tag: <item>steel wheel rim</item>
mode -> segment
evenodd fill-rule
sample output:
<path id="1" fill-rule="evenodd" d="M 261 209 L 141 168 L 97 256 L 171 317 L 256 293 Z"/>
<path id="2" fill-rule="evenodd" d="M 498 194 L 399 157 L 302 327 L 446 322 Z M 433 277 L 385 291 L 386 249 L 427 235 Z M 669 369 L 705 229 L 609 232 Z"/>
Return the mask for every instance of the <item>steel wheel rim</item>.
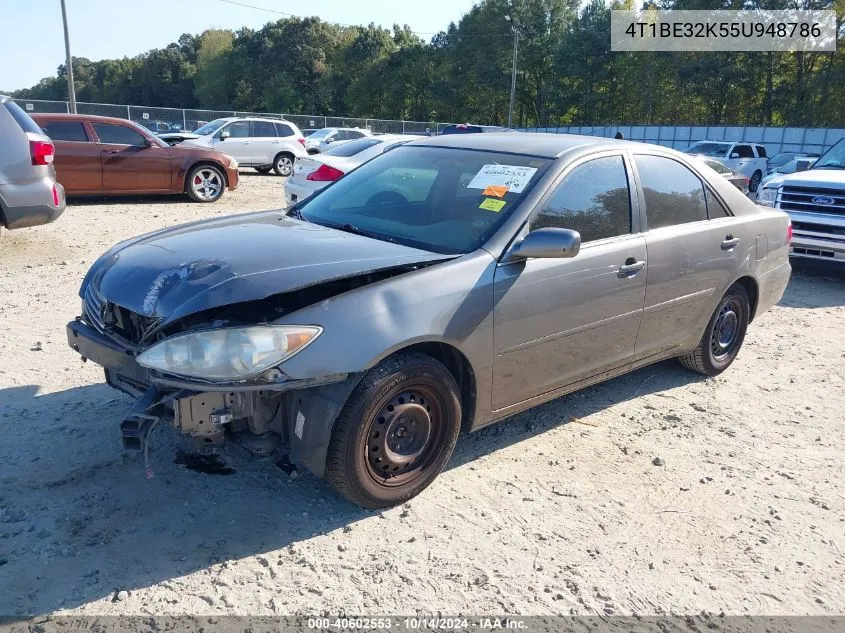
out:
<path id="1" fill-rule="evenodd" d="M 445 421 L 446 407 L 444 398 L 431 385 L 418 384 L 408 386 L 386 398 L 371 421 L 367 431 L 366 456 L 367 471 L 372 480 L 379 485 L 391 488 L 410 484 L 422 477 L 435 459 L 444 437 L 446 426 Z"/>
<path id="2" fill-rule="evenodd" d="M 289 176 L 292 170 L 292 166 L 293 164 L 290 158 L 284 156 L 277 159 L 277 167 L 282 176 Z"/>
<path id="3" fill-rule="evenodd" d="M 741 307 L 738 300 L 732 299 L 723 304 L 715 321 L 711 333 L 710 348 L 715 360 L 722 360 L 731 355 L 735 350 L 739 341 Z"/>
<path id="4" fill-rule="evenodd" d="M 216 170 L 209 168 L 205 168 L 196 172 L 192 180 L 191 186 L 194 193 L 199 197 L 205 200 L 211 200 L 217 197 L 222 190 L 222 177 Z"/>

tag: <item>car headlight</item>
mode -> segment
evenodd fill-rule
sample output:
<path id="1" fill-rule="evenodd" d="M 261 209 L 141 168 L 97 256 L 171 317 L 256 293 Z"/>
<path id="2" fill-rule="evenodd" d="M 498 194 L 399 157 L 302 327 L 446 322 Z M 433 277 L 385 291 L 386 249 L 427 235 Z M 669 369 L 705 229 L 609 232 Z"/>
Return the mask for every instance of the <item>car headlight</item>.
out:
<path id="1" fill-rule="evenodd" d="M 759 191 L 756 202 L 761 205 L 774 207 L 777 196 L 778 188 L 764 188 Z"/>
<path id="2" fill-rule="evenodd" d="M 263 325 L 238 328 L 222 328 L 178 335 L 164 340 L 146 350 L 137 357 L 137 362 L 144 367 L 172 374 L 209 380 L 232 381 L 242 380 L 276 365 L 302 350 L 322 332 L 322 328 L 317 326 Z"/>
<path id="3" fill-rule="evenodd" d="M 231 157 L 230 156 L 229 163 L 229 168 L 232 169 L 236 169 L 238 168 L 238 164 L 237 160 Z"/>

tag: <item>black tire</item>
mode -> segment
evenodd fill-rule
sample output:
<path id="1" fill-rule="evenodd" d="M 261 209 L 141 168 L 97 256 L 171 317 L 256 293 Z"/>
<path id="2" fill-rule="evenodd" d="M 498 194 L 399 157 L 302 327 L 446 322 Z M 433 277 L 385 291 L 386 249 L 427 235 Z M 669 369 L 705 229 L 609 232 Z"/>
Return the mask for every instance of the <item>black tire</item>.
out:
<path id="1" fill-rule="evenodd" d="M 260 174 L 265 175 L 269 173 L 272 169 L 272 167 L 255 167 L 255 170 Z"/>
<path id="2" fill-rule="evenodd" d="M 325 478 L 340 494 L 353 503 L 369 508 L 382 508 L 399 504 L 415 496 L 430 484 L 443 469 L 451 456 L 460 430 L 461 408 L 459 393 L 455 379 L 445 366 L 433 358 L 420 353 L 401 353 L 385 360 L 367 373 L 348 400 L 334 426 L 328 451 Z"/>
<path id="3" fill-rule="evenodd" d="M 285 177 L 289 177 L 293 171 L 293 163 L 295 159 L 294 155 L 287 152 L 282 152 L 274 157 L 272 169 L 278 176 Z"/>
<path id="4" fill-rule="evenodd" d="M 753 173 L 751 178 L 749 180 L 749 191 L 752 193 L 756 192 L 762 179 L 762 173 L 758 170 Z"/>
<path id="5" fill-rule="evenodd" d="M 186 176 L 185 191 L 192 201 L 203 203 L 214 202 L 222 196 L 226 186 L 226 181 L 222 169 L 214 165 L 206 164 L 194 166 Z M 209 183 L 208 187 L 196 181 L 198 178 Z"/>
<path id="6" fill-rule="evenodd" d="M 709 376 L 718 375 L 730 366 L 735 359 L 743 343 L 750 317 L 750 300 L 747 292 L 741 284 L 734 284 L 728 290 L 719 303 L 706 328 L 701 340 L 695 350 L 678 358 L 682 365 L 692 371 Z"/>

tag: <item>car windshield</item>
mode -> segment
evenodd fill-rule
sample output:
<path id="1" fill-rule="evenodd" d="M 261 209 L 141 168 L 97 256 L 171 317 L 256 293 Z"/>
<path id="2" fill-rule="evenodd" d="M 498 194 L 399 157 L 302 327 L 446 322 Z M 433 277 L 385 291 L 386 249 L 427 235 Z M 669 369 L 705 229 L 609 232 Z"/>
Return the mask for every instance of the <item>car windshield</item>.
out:
<path id="1" fill-rule="evenodd" d="M 330 155 L 340 157 L 350 157 L 376 145 L 381 144 L 383 141 L 379 139 L 367 137 L 367 138 L 358 139 L 347 142 L 332 148 L 325 152 L 325 155 Z"/>
<path id="2" fill-rule="evenodd" d="M 797 158 L 782 165 L 777 169 L 777 173 L 786 174 L 790 174 L 796 172 L 797 162 Z"/>
<path id="3" fill-rule="evenodd" d="M 331 134 L 335 130 L 331 128 L 325 128 L 316 131 L 310 134 L 308 138 L 317 139 L 323 138 Z"/>
<path id="4" fill-rule="evenodd" d="M 785 165 L 795 158 L 795 154 L 790 152 L 783 153 L 779 153 L 769 159 L 769 166 L 776 166 Z"/>
<path id="5" fill-rule="evenodd" d="M 684 153 L 691 154 L 715 157 L 724 157 L 732 145 L 730 143 L 708 142 L 697 142 L 690 146 Z"/>
<path id="6" fill-rule="evenodd" d="M 225 124 L 229 120 L 225 119 L 218 119 L 205 124 L 197 129 L 192 133 L 202 136 L 212 134 Z"/>
<path id="7" fill-rule="evenodd" d="M 703 162 L 718 173 L 723 174 L 728 174 L 732 171 L 717 161 L 711 160 L 706 160 Z"/>
<path id="8" fill-rule="evenodd" d="M 290 213 L 310 222 L 434 252 L 452 254 L 472 252 L 482 246 L 509 215 L 549 166 L 550 160 L 531 156 L 494 153 L 483 151 L 417 146 L 401 146 L 369 161 L 293 209 Z"/>
<path id="9" fill-rule="evenodd" d="M 813 165 L 810 169 L 845 169 L 845 139 L 841 139 L 822 155 Z"/>

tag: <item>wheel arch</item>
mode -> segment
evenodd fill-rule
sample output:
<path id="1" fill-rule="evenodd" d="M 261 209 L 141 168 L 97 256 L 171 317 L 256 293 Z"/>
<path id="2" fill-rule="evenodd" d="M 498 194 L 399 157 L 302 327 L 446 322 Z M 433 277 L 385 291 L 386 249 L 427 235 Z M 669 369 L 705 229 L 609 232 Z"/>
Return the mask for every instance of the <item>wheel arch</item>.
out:
<path id="1" fill-rule="evenodd" d="M 749 275 L 745 275 L 736 280 L 733 284 L 739 284 L 745 289 L 749 297 L 750 304 L 749 317 L 749 324 L 753 321 L 756 313 L 759 297 L 759 286 L 755 278 Z"/>
<path id="2" fill-rule="evenodd" d="M 192 171 L 198 167 L 203 166 L 210 166 L 219 169 L 223 177 L 225 187 L 229 188 L 229 181 L 226 169 L 223 165 L 212 159 L 206 158 L 197 160 L 186 167 L 183 182 L 183 186 L 184 190 L 187 190 L 189 184 L 188 179 L 190 176 Z"/>

